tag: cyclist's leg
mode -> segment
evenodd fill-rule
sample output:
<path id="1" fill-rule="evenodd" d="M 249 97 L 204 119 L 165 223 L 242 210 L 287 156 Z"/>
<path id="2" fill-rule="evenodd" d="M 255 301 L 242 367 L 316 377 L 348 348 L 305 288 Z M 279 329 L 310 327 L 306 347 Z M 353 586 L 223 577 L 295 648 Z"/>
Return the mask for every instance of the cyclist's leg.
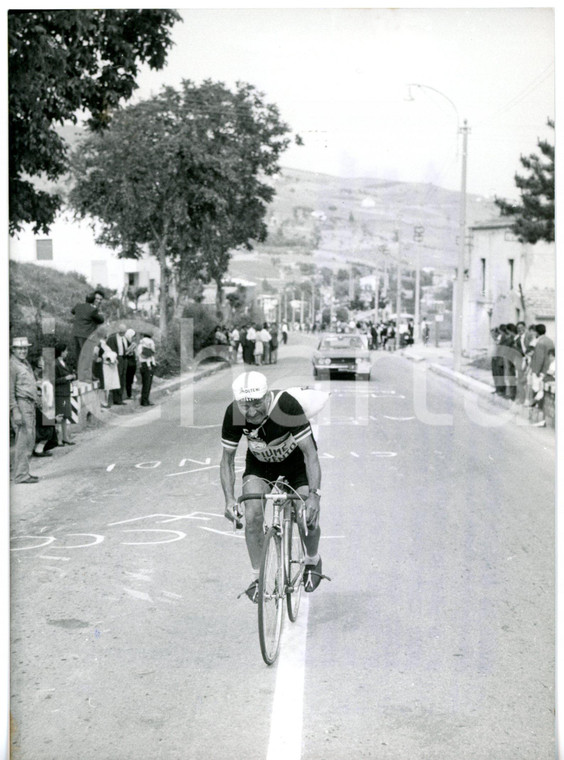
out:
<path id="1" fill-rule="evenodd" d="M 308 527 L 308 531 L 307 536 L 303 536 L 304 543 L 306 551 L 305 564 L 315 564 L 319 557 L 318 551 L 320 541 L 321 531 L 319 523 L 314 528 Z M 308 485 L 302 485 L 296 488 L 298 494 L 305 500 L 309 494 L 309 489 Z"/>
<path id="2" fill-rule="evenodd" d="M 247 548 L 252 566 L 253 572 L 258 578 L 264 542 L 263 519 L 263 513 L 262 502 L 259 500 L 250 500 L 245 502 L 245 536 Z M 258 493 L 263 494 L 270 492 L 270 486 L 264 479 L 255 474 L 245 474 L 243 477 L 243 494 L 252 493 Z"/>

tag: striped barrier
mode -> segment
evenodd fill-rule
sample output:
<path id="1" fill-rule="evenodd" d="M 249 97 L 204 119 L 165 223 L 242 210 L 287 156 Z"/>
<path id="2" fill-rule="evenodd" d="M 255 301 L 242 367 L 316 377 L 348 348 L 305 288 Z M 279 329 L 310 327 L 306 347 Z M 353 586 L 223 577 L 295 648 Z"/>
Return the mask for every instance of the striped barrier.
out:
<path id="1" fill-rule="evenodd" d="M 98 389 L 99 385 L 99 381 L 97 380 L 90 382 L 76 380 L 71 383 L 71 424 L 79 424 L 80 420 L 80 414 L 82 406 L 82 401 L 81 396 Z"/>

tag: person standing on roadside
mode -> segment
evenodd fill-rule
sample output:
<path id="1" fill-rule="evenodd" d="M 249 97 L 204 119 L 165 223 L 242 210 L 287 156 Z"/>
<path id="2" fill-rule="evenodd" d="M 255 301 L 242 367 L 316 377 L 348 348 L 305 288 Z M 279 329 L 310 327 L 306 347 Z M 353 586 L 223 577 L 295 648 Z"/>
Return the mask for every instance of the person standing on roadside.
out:
<path id="1" fill-rule="evenodd" d="M 70 310 L 74 317 L 73 328 L 73 335 L 75 359 L 79 379 L 84 380 L 90 380 L 91 355 L 84 363 L 80 361 L 81 353 L 84 345 L 88 339 L 104 321 L 104 317 L 99 311 L 100 306 L 104 298 L 104 294 L 100 290 L 96 290 L 92 295 L 87 296 L 84 303 L 78 303 Z"/>
<path id="2" fill-rule="evenodd" d="M 277 325 L 273 324 L 270 331 L 271 332 L 270 347 L 270 362 L 273 364 L 277 364 L 278 354 L 279 338 Z"/>
<path id="3" fill-rule="evenodd" d="M 28 350 L 31 344 L 26 337 L 15 337 L 12 342 L 12 352 L 9 363 L 9 391 L 10 421 L 15 433 L 14 460 L 14 483 L 35 483 L 40 479 L 29 472 L 29 463 L 35 447 L 36 431 L 36 408 L 41 406 L 37 389 L 36 380 L 32 367 L 27 360 Z"/>
<path id="4" fill-rule="evenodd" d="M 281 330 L 282 335 L 282 339 L 283 345 L 286 345 L 288 340 L 288 327 L 287 323 L 283 322 Z"/>
<path id="5" fill-rule="evenodd" d="M 114 405 L 122 405 L 126 403 L 123 398 L 125 391 L 125 381 L 127 364 L 126 351 L 128 343 L 125 336 L 126 332 L 126 325 L 122 323 L 118 325 L 118 331 L 110 335 L 107 339 L 107 344 L 112 351 L 117 355 L 117 365 L 120 387 L 114 390 L 112 394 Z"/>
<path id="6" fill-rule="evenodd" d="M 546 335 L 546 328 L 544 324 L 538 324 L 534 326 L 537 337 L 532 356 L 530 368 L 532 385 L 532 393 L 537 394 L 543 387 L 543 382 L 548 371 L 551 361 L 550 350 L 555 351 L 554 341 Z"/>
<path id="7" fill-rule="evenodd" d="M 138 356 L 142 385 L 140 406 L 150 406 L 154 405 L 149 399 L 154 369 L 156 362 L 155 355 L 156 351 L 154 342 L 150 334 L 144 333 L 138 345 Z"/>
<path id="8" fill-rule="evenodd" d="M 125 382 L 125 392 L 128 400 L 132 398 L 132 389 L 137 369 L 137 360 L 136 355 L 137 343 L 135 339 L 136 332 L 130 328 L 125 331 L 125 337 L 127 344 L 125 353 L 126 359 Z"/>
<path id="9" fill-rule="evenodd" d="M 57 416 L 61 418 L 61 432 L 60 445 L 75 445 L 70 436 L 70 425 L 72 420 L 71 397 L 71 382 L 77 377 L 69 368 L 66 363 L 68 355 L 68 348 L 66 344 L 60 343 L 55 348 L 55 412 Z"/>

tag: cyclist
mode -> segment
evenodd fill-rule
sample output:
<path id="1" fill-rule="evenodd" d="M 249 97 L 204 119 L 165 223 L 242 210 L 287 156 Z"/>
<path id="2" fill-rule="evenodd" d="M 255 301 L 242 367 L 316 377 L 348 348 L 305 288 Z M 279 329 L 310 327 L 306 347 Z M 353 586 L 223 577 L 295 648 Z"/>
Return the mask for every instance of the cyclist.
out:
<path id="1" fill-rule="evenodd" d="M 271 489 L 271 482 L 283 475 L 292 487 L 305 499 L 306 518 L 308 533 L 304 538 L 306 552 L 304 575 L 304 588 L 308 593 L 316 589 L 322 579 L 322 563 L 318 550 L 321 531 L 319 526 L 321 470 L 316 445 L 310 424 L 299 402 L 289 393 L 269 390 L 266 377 L 262 373 L 252 371 L 242 373 L 232 384 L 234 399 L 225 412 L 222 428 L 223 454 L 220 467 L 221 483 L 225 498 L 225 518 L 236 521 L 238 504 L 234 494 L 235 482 L 235 456 L 240 439 L 244 436 L 247 440 L 246 462 L 243 477 L 243 493 L 268 493 Z M 245 537 L 252 568 L 252 580 L 245 593 L 255 603 L 258 597 L 258 578 L 264 540 L 262 500 L 247 500 L 245 511 L 246 524 Z"/>

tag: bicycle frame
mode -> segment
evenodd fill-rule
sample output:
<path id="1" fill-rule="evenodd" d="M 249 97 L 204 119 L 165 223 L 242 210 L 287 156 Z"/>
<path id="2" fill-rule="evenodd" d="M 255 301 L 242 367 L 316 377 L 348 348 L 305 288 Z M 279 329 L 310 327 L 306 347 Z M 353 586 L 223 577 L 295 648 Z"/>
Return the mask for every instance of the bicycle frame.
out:
<path id="1" fill-rule="evenodd" d="M 238 499 L 239 505 L 248 500 L 261 500 L 263 507 L 263 527 L 265 534 L 265 543 L 259 578 L 259 636 L 263 658 L 268 665 L 272 664 L 277 658 L 283 619 L 283 606 L 285 598 L 289 618 L 293 623 L 297 618 L 303 578 L 305 548 L 304 537 L 308 533 L 304 509 L 299 510 L 299 504 L 304 505 L 304 500 L 299 494 L 289 492 L 287 484 L 279 479 L 274 485 L 270 493 L 260 493 L 245 494 Z M 299 542 L 296 553 L 293 549 L 292 535 L 295 523 Z M 266 522 L 266 505 L 272 504 L 272 522 Z M 275 557 L 276 564 L 272 566 L 272 557 Z M 272 567 L 276 567 L 274 577 L 272 573 Z"/>

